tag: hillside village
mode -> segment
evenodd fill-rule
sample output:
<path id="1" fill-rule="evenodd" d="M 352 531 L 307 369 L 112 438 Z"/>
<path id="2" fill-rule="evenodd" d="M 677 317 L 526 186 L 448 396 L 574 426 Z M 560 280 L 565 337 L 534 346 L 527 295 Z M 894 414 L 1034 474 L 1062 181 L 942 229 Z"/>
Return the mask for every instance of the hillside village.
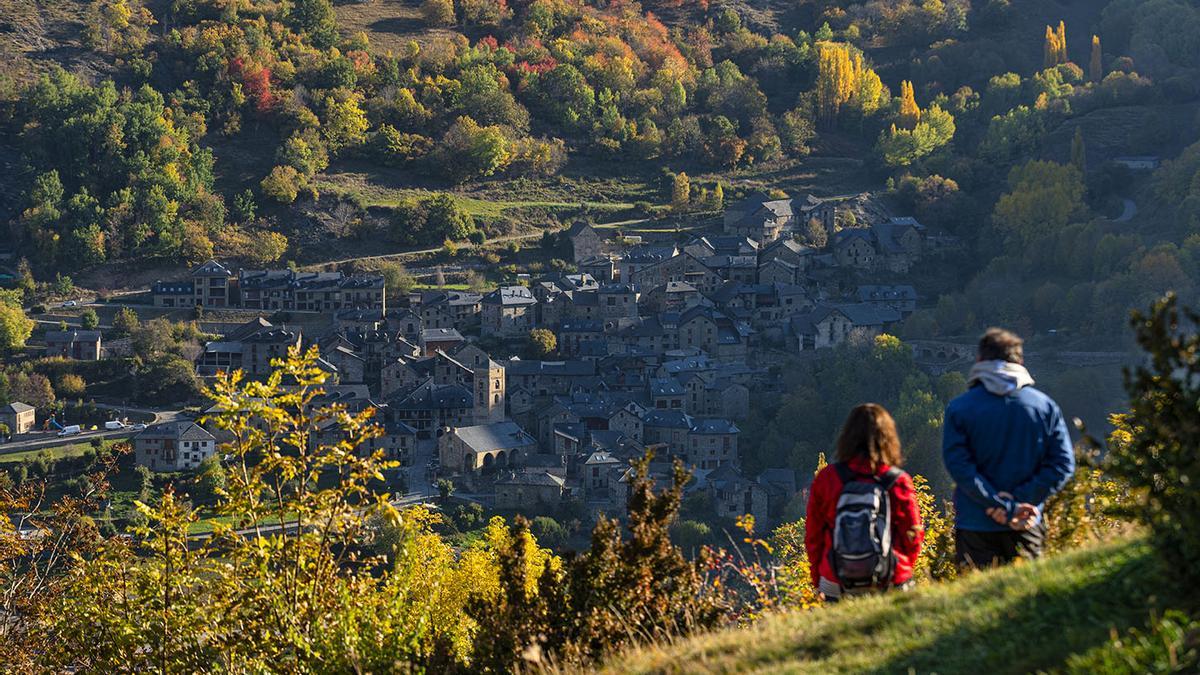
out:
<path id="1" fill-rule="evenodd" d="M 381 448 L 404 467 L 394 478 L 397 494 L 432 496 L 450 480 L 456 493 L 499 510 L 557 514 L 567 505 L 581 514 L 624 513 L 631 461 L 652 448 L 655 472 L 664 477 L 677 457 L 695 473 L 688 492 L 704 494 L 714 520 L 749 514 L 769 523 L 805 486 L 792 469 L 770 468 L 753 475 L 743 472 L 737 449 L 741 430 L 755 397 L 780 389 L 782 364 L 852 341 L 865 341 L 895 326 L 917 308 L 919 297 L 912 284 L 896 282 L 924 261 L 958 245 L 954 237 L 931 231 L 913 217 L 893 217 L 867 197 L 794 199 L 757 191 L 726 207 L 719 228 L 679 240 L 628 242 L 581 221 L 561 233 L 570 246 L 572 269 L 479 291 L 428 288 L 389 298 L 383 275 L 319 271 L 237 269 L 212 259 L 178 278 L 155 282 L 142 299 L 157 310 L 193 309 L 228 327 L 204 342 L 192 362 L 200 378 L 240 369 L 250 377 L 263 378 L 289 349 L 316 346 L 331 382 L 318 402 L 342 404 L 354 412 L 373 407 L 384 433 L 369 449 Z M 214 430 L 185 416 L 146 428 L 132 437 L 137 462 L 158 472 L 193 470 L 220 447 Z M 103 330 L 70 329 L 45 332 L 46 352 L 80 361 L 127 355 L 129 340 L 105 342 Z M 531 356 L 528 347 L 532 331 L 552 334 L 551 347 Z M 234 311 L 257 316 L 234 325 L 219 317 Z M 337 439 L 332 427 L 317 441 Z"/>

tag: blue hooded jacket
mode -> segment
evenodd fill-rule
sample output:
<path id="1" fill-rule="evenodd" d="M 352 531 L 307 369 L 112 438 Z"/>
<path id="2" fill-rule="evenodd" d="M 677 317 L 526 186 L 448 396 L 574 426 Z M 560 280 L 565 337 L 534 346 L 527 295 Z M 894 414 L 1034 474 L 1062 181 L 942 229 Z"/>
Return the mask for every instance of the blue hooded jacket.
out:
<path id="1" fill-rule="evenodd" d="M 956 483 L 954 495 L 957 528 L 972 531 L 1009 531 L 1008 526 L 993 521 L 985 512 L 990 507 L 1002 507 L 1011 515 L 1018 503 L 1033 503 L 1041 510 L 1048 497 L 1062 488 L 1074 473 L 1075 462 L 1072 442 L 1060 408 L 1051 398 L 1029 385 L 1003 395 L 992 394 L 979 382 L 966 392 L 950 402 L 945 411 L 943 447 L 944 464 Z M 1012 500 L 999 496 L 999 491 L 1014 495 Z"/>

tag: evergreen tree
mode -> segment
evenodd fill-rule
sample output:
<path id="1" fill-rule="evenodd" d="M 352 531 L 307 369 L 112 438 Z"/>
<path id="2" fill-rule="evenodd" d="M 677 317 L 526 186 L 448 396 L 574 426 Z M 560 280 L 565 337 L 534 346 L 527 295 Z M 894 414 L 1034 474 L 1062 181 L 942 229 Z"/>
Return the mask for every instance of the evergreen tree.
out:
<path id="1" fill-rule="evenodd" d="M 1092 40 L 1091 52 L 1089 66 L 1089 77 L 1092 82 L 1100 82 L 1103 78 L 1102 53 L 1100 39 L 1097 35 L 1093 35 Z"/>
<path id="2" fill-rule="evenodd" d="M 1086 152 L 1085 143 L 1081 127 L 1076 127 L 1075 133 L 1071 145 L 1071 164 L 1075 166 L 1079 170 L 1081 174 L 1086 174 Z"/>

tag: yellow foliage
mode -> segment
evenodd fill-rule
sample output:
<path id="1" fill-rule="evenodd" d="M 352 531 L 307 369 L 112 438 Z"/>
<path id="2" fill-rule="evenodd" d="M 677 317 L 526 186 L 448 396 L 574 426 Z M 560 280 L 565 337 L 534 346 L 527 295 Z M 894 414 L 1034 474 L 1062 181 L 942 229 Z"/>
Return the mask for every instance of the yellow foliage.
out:
<path id="1" fill-rule="evenodd" d="M 913 84 L 906 80 L 901 82 L 900 101 L 898 116 L 900 124 L 903 128 L 910 129 L 915 128 L 921 117 L 921 111 L 915 100 Z"/>

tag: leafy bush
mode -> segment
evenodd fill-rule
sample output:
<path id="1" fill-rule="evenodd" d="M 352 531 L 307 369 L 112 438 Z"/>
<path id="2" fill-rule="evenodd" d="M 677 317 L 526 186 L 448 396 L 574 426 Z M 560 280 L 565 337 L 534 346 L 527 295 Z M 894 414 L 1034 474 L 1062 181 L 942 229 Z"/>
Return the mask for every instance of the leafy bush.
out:
<path id="1" fill-rule="evenodd" d="M 1183 577 L 1185 587 L 1193 588 L 1200 579 L 1200 568 L 1194 562 L 1200 558 L 1200 456 L 1195 449 L 1200 446 L 1200 332 L 1200 314 L 1188 308 L 1179 309 L 1176 296 L 1169 294 L 1153 304 L 1148 313 L 1135 312 L 1131 321 L 1139 345 L 1147 354 L 1147 362 L 1126 374 L 1126 388 L 1130 398 L 1130 413 L 1117 419 L 1119 426 L 1112 436 L 1108 471 L 1125 484 L 1136 505 L 1132 512 L 1149 527 L 1158 551 L 1173 572 Z"/>

